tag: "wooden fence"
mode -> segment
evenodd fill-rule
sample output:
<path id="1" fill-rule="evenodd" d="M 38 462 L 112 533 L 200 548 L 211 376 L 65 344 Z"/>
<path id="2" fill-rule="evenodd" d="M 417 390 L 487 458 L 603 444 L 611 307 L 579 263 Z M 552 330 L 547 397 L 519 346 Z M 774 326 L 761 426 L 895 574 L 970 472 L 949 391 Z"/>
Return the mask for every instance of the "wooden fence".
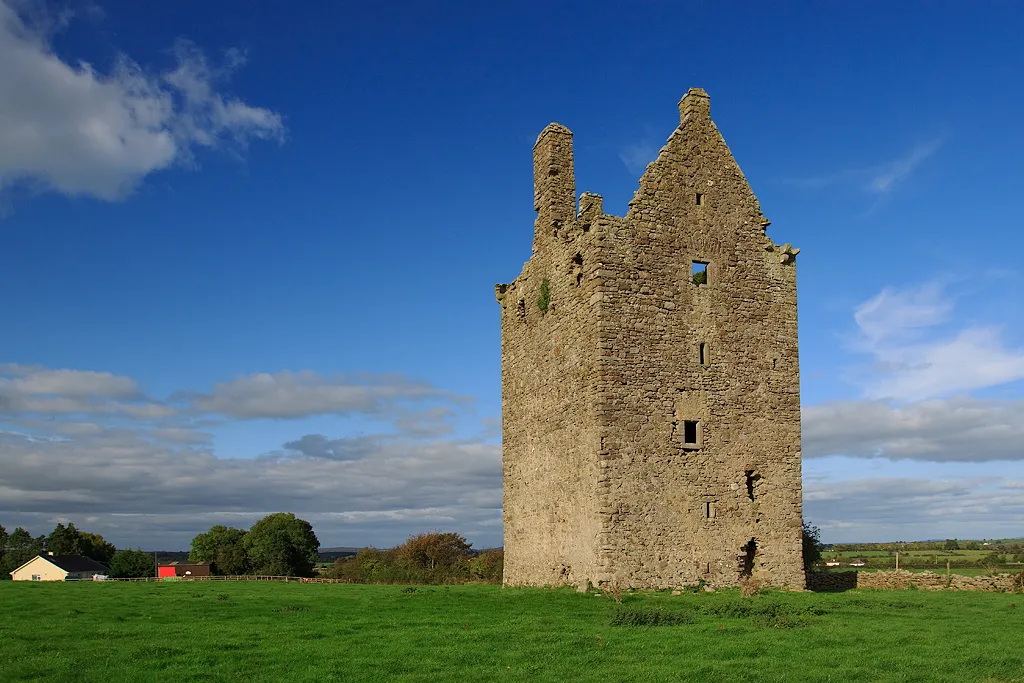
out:
<path id="1" fill-rule="evenodd" d="M 101 581 L 144 582 L 179 582 L 186 581 L 190 582 L 201 581 L 271 581 L 301 583 L 312 583 L 327 584 L 348 583 L 340 579 L 317 577 L 275 576 L 245 575 L 212 575 L 209 576 L 148 577 L 134 578 L 106 578 Z M 94 579 L 77 579 L 77 581 L 91 581 Z"/>

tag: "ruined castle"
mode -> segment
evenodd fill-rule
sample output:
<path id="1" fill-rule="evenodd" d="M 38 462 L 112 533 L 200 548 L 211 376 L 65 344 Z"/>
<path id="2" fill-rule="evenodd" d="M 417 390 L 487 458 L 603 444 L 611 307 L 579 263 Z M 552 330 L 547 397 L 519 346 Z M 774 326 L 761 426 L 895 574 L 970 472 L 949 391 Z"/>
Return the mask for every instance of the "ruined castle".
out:
<path id="1" fill-rule="evenodd" d="M 702 89 L 691 89 L 679 104 L 681 122 L 644 173 L 625 217 L 604 214 L 601 195 L 582 193 L 577 207 L 571 131 L 553 122 L 541 132 L 533 149 L 535 222 L 532 255 L 515 281 L 495 288 L 501 307 L 505 581 L 506 585 L 616 584 L 641 588 L 674 588 L 703 581 L 721 587 L 752 576 L 768 585 L 803 588 L 800 418 L 795 257 L 799 250 L 773 243 L 757 199 L 710 116 L 709 98 Z"/>

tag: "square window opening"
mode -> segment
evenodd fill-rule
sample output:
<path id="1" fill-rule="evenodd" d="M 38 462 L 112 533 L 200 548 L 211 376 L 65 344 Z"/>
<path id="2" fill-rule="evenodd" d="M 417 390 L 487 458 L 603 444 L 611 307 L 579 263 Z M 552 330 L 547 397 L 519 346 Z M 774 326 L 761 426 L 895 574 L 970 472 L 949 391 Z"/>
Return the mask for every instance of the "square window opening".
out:
<path id="1" fill-rule="evenodd" d="M 708 284 L 708 270 L 709 262 L 693 261 L 691 263 L 691 280 L 694 285 Z"/>

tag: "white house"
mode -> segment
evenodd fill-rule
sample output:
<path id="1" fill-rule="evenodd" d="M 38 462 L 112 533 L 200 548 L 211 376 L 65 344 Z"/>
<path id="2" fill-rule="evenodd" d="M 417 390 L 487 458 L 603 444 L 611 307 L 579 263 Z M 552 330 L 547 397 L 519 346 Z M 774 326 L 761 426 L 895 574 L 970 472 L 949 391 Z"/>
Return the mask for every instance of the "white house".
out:
<path id="1" fill-rule="evenodd" d="M 92 579 L 93 575 L 107 573 L 107 567 L 102 564 L 84 556 L 76 555 L 56 555 L 49 554 L 36 556 L 10 573 L 14 581 L 58 581 L 82 579 Z"/>

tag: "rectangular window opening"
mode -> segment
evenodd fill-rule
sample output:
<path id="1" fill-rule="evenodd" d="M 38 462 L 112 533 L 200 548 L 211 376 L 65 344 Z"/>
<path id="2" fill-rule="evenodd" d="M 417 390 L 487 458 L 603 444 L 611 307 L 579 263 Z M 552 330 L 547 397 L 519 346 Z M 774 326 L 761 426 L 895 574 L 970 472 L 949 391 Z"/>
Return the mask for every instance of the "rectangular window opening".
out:
<path id="1" fill-rule="evenodd" d="M 713 502 L 705 502 L 704 507 L 704 515 L 706 519 L 711 519 L 715 517 L 715 510 Z"/>
<path id="2" fill-rule="evenodd" d="M 704 194 L 698 192 L 695 196 L 695 201 L 696 205 L 700 206 L 704 205 L 705 201 Z"/>
<path id="3" fill-rule="evenodd" d="M 698 439 L 699 437 L 699 421 L 684 421 L 684 444 L 691 446 L 697 446 L 699 443 Z"/>
<path id="4" fill-rule="evenodd" d="M 708 365 L 708 361 L 707 344 L 702 342 L 699 345 L 699 363 L 702 367 Z"/>
<path id="5" fill-rule="evenodd" d="M 691 280 L 694 285 L 708 284 L 708 262 L 692 261 L 691 264 Z"/>

